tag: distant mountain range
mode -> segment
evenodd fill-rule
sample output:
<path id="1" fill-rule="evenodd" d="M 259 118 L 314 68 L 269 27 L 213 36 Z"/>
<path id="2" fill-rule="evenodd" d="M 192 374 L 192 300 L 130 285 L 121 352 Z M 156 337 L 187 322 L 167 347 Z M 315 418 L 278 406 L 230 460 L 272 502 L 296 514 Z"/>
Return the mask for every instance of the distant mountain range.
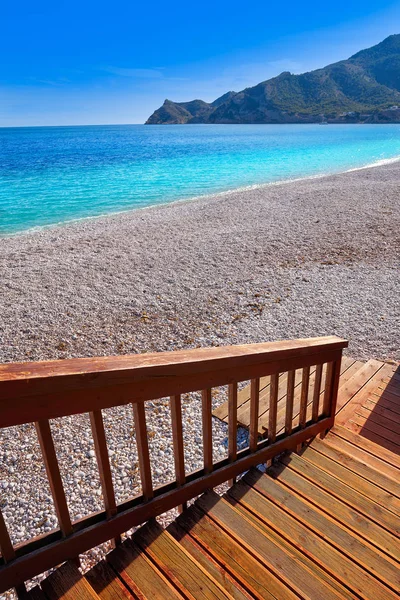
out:
<path id="1" fill-rule="evenodd" d="M 400 122 L 400 33 L 389 37 L 377 45 L 359 52 L 350 58 L 307 73 L 296 75 L 286 72 L 239 92 L 228 92 L 210 104 L 199 99 L 180 103 L 168 100 L 148 118 L 146 124 L 191 124 L 198 123 L 221 124 L 280 123 L 385 123 Z"/>

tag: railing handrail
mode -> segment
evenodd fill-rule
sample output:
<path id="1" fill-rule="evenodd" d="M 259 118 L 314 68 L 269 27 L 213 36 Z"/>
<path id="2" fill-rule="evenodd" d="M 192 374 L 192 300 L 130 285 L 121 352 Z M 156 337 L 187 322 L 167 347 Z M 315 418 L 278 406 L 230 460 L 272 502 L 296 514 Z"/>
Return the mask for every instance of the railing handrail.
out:
<path id="1" fill-rule="evenodd" d="M 316 364 L 315 355 L 321 356 L 319 362 L 329 362 L 329 353 L 345 348 L 348 344 L 347 340 L 335 336 L 243 345 L 196 349 L 134 355 L 69 359 L 38 362 L 0 364 L 0 428 L 41 420 L 60 417 L 184 393 L 272 374 L 279 371 L 279 363 L 285 361 L 285 370 Z"/>
<path id="2" fill-rule="evenodd" d="M 208 489 L 235 477 L 252 466 L 271 459 L 285 450 L 292 449 L 333 426 L 339 381 L 342 351 L 348 344 L 346 340 L 333 336 L 328 337 L 129 356 L 8 364 L 0 365 L 0 428 L 34 422 L 36 429 L 59 523 L 59 529 L 13 546 L 4 520 L 0 510 L 0 593 L 12 586 L 23 585 L 24 581 L 111 538 L 118 538 L 119 534 L 189 500 Z M 79 522 L 71 522 L 50 426 L 49 419 L 89 412 L 103 495 L 105 510 L 85 517 Z M 101 410 L 129 403 L 133 406 L 142 494 L 121 504 L 116 504 Z M 154 490 L 152 483 L 144 401 L 170 396 L 176 479 Z M 181 393 L 201 390 L 204 468 L 189 474 L 185 473 L 182 430 Z M 211 388 L 228 385 L 229 421 L 229 453 L 226 459 L 213 464 L 212 445 Z M 238 382 L 251 380 L 249 447 L 238 451 L 236 444 L 237 423 L 235 410 Z M 258 427 L 260 378 L 271 375 L 268 439 L 258 440 Z M 276 421 L 279 373 L 288 372 L 285 428 L 282 434 L 277 433 Z M 299 425 L 293 429 L 294 372 L 302 368 Z M 310 368 L 317 366 L 312 404 L 312 420 L 306 421 Z M 324 363 L 326 367 L 323 392 L 321 388 L 321 374 Z"/>

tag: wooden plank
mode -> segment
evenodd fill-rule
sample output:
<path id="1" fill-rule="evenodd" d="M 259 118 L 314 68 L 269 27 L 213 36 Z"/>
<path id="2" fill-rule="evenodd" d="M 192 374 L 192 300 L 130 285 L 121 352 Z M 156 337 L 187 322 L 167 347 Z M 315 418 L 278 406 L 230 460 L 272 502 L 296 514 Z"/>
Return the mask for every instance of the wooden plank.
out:
<path id="1" fill-rule="evenodd" d="M 332 578 L 337 580 L 356 594 L 369 600 L 383 600 L 394 599 L 398 597 L 389 587 L 378 581 L 365 570 L 338 550 L 284 510 L 241 481 L 229 491 L 229 495 L 242 505 L 270 528 L 272 528 L 289 542 L 299 547 L 306 556 L 328 572 Z M 324 597 L 320 591 L 320 597 Z"/>
<path id="2" fill-rule="evenodd" d="M 264 506 L 268 513 L 267 522 L 269 523 L 275 511 L 271 509 L 270 503 L 279 508 L 280 524 L 284 523 L 285 513 L 292 517 L 310 531 L 329 543 L 328 553 L 332 545 L 345 559 L 339 558 L 336 552 L 332 552 L 332 557 L 336 562 L 339 575 L 353 564 L 353 574 L 352 583 L 354 591 L 358 592 L 370 586 L 370 581 L 374 582 L 365 571 L 396 592 L 400 590 L 400 574 L 399 565 L 389 559 L 326 514 L 291 492 L 277 481 L 253 469 L 242 478 L 240 492 L 230 492 L 236 499 L 240 495 L 240 503 L 247 505 L 256 510 L 261 519 L 264 519 Z M 267 503 L 259 502 L 260 493 Z M 342 579 L 344 586 L 348 582 Z M 300 530 L 296 524 L 296 531 Z M 381 591 L 381 585 L 377 590 Z M 277 526 L 281 527 L 275 520 Z"/>
<path id="3" fill-rule="evenodd" d="M 390 381 L 388 381 L 382 380 L 381 384 L 379 385 L 379 389 L 383 391 L 386 391 L 396 397 L 398 402 L 400 401 L 400 389 L 397 383 L 395 384 L 394 384 Z"/>
<path id="4" fill-rule="evenodd" d="M 315 445 L 307 447 L 302 454 L 302 458 L 304 458 L 326 472 L 335 477 L 344 484 L 351 487 L 383 507 L 391 511 L 395 514 L 400 515 L 400 503 L 399 499 L 394 497 L 389 493 L 352 471 L 349 466 L 337 463 L 320 452 Z"/>
<path id="5" fill-rule="evenodd" d="M 206 600 L 213 598 L 222 600 L 230 597 L 222 586 L 174 539 L 172 535 L 162 528 L 155 520 L 141 527 L 133 536 L 134 540 L 154 563 L 183 595 L 195 598 L 199 600 Z"/>
<path id="6" fill-rule="evenodd" d="M 270 443 L 274 443 L 276 439 L 277 431 L 277 405 L 278 401 L 279 379 L 279 373 L 271 375 L 270 388 L 269 412 L 268 421 L 268 439 Z"/>
<path id="7" fill-rule="evenodd" d="M 304 565 L 306 569 L 310 571 L 310 577 L 322 581 L 334 590 L 342 600 L 356 600 L 357 596 L 339 582 L 334 579 L 323 569 L 318 565 L 312 561 L 303 553 L 302 549 L 288 542 L 280 535 L 276 531 L 269 527 L 255 515 L 229 495 L 228 492 L 224 497 L 235 509 L 240 514 L 248 521 L 281 546 L 287 553 L 291 554 L 296 561 Z"/>
<path id="8" fill-rule="evenodd" d="M 153 488 L 149 452 L 145 412 L 144 404 L 133 404 L 134 420 L 136 436 L 136 440 L 138 455 L 141 481 L 144 500 L 150 500 L 153 496 Z"/>
<path id="9" fill-rule="evenodd" d="M 295 371 L 293 370 L 288 372 L 287 387 L 286 403 L 285 424 L 285 434 L 289 436 L 292 430 L 293 412 L 294 389 Z"/>
<path id="10" fill-rule="evenodd" d="M 388 531 L 397 537 L 400 537 L 400 525 L 398 517 L 375 502 L 352 488 L 346 485 L 327 472 L 320 469 L 312 463 L 297 455 L 293 454 L 289 456 L 284 456 L 279 459 L 284 465 L 288 466 L 295 471 L 337 499 L 343 502 Z"/>
<path id="11" fill-rule="evenodd" d="M 395 412 L 389 408 L 382 405 L 381 398 L 377 403 L 370 399 L 367 399 L 364 403 L 362 408 L 374 413 L 375 414 L 381 416 L 390 421 L 392 421 L 398 425 L 400 425 L 400 406 L 399 408 L 399 412 Z"/>
<path id="12" fill-rule="evenodd" d="M 165 512 L 202 493 L 209 488 L 214 487 L 229 480 L 253 466 L 267 461 L 288 449 L 293 449 L 299 444 L 325 430 L 330 419 L 323 419 L 317 423 L 310 425 L 286 438 L 279 439 L 273 444 L 264 441 L 259 443 L 257 452 L 249 454 L 248 450 L 239 451 L 236 463 L 230 463 L 228 458 L 214 464 L 214 471 L 206 476 L 203 469 L 188 475 L 184 485 L 177 489 L 171 484 L 161 485 L 153 499 L 143 503 L 143 497 L 139 496 L 124 503 L 118 507 L 117 515 L 108 519 L 104 512 L 82 519 L 77 530 L 65 539 L 61 540 L 53 534 L 46 534 L 37 540 L 22 545 L 18 557 L 7 565 L 0 566 L 0 593 L 21 582 L 62 562 L 102 543 L 129 529 Z"/>
<path id="13" fill-rule="evenodd" d="M 273 600 L 277 598 L 281 600 L 294 600 L 299 597 L 267 568 L 241 546 L 240 541 L 232 537 L 213 520 L 193 504 L 185 513 L 178 517 L 177 521 L 180 527 L 222 566 L 251 596 L 261 600 Z"/>
<path id="14" fill-rule="evenodd" d="M 339 413 L 360 390 L 369 380 L 377 374 L 384 364 L 380 361 L 370 360 L 365 363 L 357 363 L 357 367 L 358 367 L 349 379 L 340 385 L 338 394 L 337 413 Z"/>
<path id="15" fill-rule="evenodd" d="M 211 389 L 209 388 L 202 391 L 202 419 L 203 441 L 203 449 L 204 471 L 207 474 L 211 473 L 213 469 L 213 455 L 212 432 L 212 408 Z"/>
<path id="16" fill-rule="evenodd" d="M 372 403 L 376 406 L 382 407 L 382 408 L 390 410 L 390 412 L 396 414 L 397 416 L 400 415 L 400 404 L 395 403 L 393 400 L 394 396 L 384 391 L 382 395 L 377 395 L 374 390 L 368 397 L 367 403 L 368 402 Z"/>
<path id="17" fill-rule="evenodd" d="M 380 415 L 377 410 L 369 410 L 364 407 L 366 406 L 362 406 L 357 408 L 356 414 L 368 421 L 375 423 L 387 429 L 392 433 L 395 434 L 394 439 L 400 441 L 400 417 L 398 423 L 394 419 L 387 418 L 386 413 Z"/>
<path id="18" fill-rule="evenodd" d="M 345 527 L 353 531 L 396 561 L 400 560 L 400 541 L 384 529 L 333 495 L 326 489 L 319 487 L 288 466 L 281 463 L 275 463 L 268 470 L 268 474 L 276 479 L 309 502 L 335 519 Z"/>
<path id="19" fill-rule="evenodd" d="M 101 600 L 136 600 L 137 596 L 135 596 L 131 593 L 123 582 L 112 568 L 110 564 L 104 560 L 102 560 L 93 567 L 90 571 L 85 574 L 85 577 L 93 589 L 97 594 Z"/>
<path id="20" fill-rule="evenodd" d="M 356 411 L 345 425 L 347 427 L 352 429 L 364 437 L 371 439 L 395 453 L 399 454 L 400 452 L 399 436 L 391 430 L 376 423 L 371 420 L 361 416 Z"/>
<path id="21" fill-rule="evenodd" d="M 314 364 L 319 361 L 333 360 L 347 345 L 347 340 L 331 337 L 240 346 L 205 348 L 172 352 L 127 356 L 104 357 L 84 359 L 71 359 L 38 363 L 19 363 L 0 365 L 0 427 L 3 427 L 91 411 L 129 403 L 134 399 L 135 403 L 231 383 L 269 375 L 280 370 L 283 363 L 288 370 Z M 31 399 L 40 397 L 40 403 Z"/>
<path id="22" fill-rule="evenodd" d="M 250 413 L 250 420 L 249 439 L 250 451 L 254 453 L 257 449 L 258 439 L 258 423 L 259 401 L 259 378 L 251 380 L 251 390 Z"/>
<path id="23" fill-rule="evenodd" d="M 48 420 L 35 422 L 35 426 L 39 441 L 49 483 L 60 528 L 64 536 L 69 536 L 72 532 L 72 526 L 65 494 L 58 463 L 49 422 Z"/>
<path id="24" fill-rule="evenodd" d="M 377 457 L 381 460 L 398 469 L 400 469 L 400 457 L 375 443 L 364 438 L 345 428 L 335 424 L 334 428 L 332 429 L 330 433 L 348 441 L 354 445 L 361 448 L 370 454 Z"/>
<path id="25" fill-rule="evenodd" d="M 68 561 L 52 573 L 48 578 L 41 582 L 41 586 L 46 595 L 49 600 L 78 600 L 90 600 L 99 599 L 99 597 L 85 578 L 83 578 L 75 564 L 70 561 Z"/>
<path id="26" fill-rule="evenodd" d="M 206 493 L 196 501 L 196 505 L 234 538 L 251 554 L 268 569 L 269 569 L 301 597 L 330 599 L 335 598 L 336 600 L 340 597 L 335 590 L 323 581 L 312 576 L 312 571 L 303 564 L 299 562 L 281 546 L 274 542 L 271 538 L 267 536 L 266 531 L 255 526 L 241 515 L 235 508 L 224 499 Z M 235 489 L 240 484 L 236 484 L 231 491 Z"/>
<path id="27" fill-rule="evenodd" d="M 319 413 L 319 402 L 321 391 L 321 385 L 322 377 L 323 365 L 318 365 L 316 370 L 313 395 L 312 412 L 312 419 L 315 423 L 318 419 Z"/>
<path id="28" fill-rule="evenodd" d="M 377 473 L 381 474 L 390 479 L 398 484 L 400 476 L 399 470 L 387 463 L 375 455 L 368 452 L 362 448 L 353 444 L 349 441 L 330 432 L 329 434 L 324 440 L 325 445 L 334 449 L 366 465 L 372 469 Z"/>
<path id="29" fill-rule="evenodd" d="M 114 570 L 132 593 L 141 600 L 175 600 L 183 597 L 163 574 L 152 563 L 148 558 L 131 540 L 127 540 L 107 556 L 108 561 Z"/>
<path id="30" fill-rule="evenodd" d="M 107 443 L 101 410 L 90 412 L 90 420 L 94 444 L 98 466 L 103 497 L 106 513 L 108 517 L 114 516 L 117 511 L 110 464 L 108 452 Z M 113 540 L 115 544 L 121 543 L 119 536 Z"/>
<path id="31" fill-rule="evenodd" d="M 299 424 L 300 428 L 304 428 L 306 424 L 306 419 L 308 399 L 309 388 L 310 372 L 310 367 L 303 368 L 302 378 L 301 397 L 300 401 Z"/>
<path id="32" fill-rule="evenodd" d="M 323 442 L 316 437 L 310 445 L 314 449 L 329 459 L 348 469 L 354 473 L 362 477 L 374 485 L 379 487 L 384 491 L 400 498 L 400 479 L 394 481 L 388 477 L 381 471 L 379 471 L 364 462 L 355 459 L 355 457 L 348 454 L 333 444 L 325 443 L 325 438 Z M 399 507 L 400 510 L 400 502 Z"/>
<path id="33" fill-rule="evenodd" d="M 340 425 L 346 423 L 353 413 L 356 406 L 361 404 L 377 386 L 379 382 L 386 373 L 390 371 L 390 366 L 380 362 L 371 360 L 348 382 L 348 386 L 346 394 L 341 390 L 335 422 Z M 343 406 L 343 403 L 350 395 L 350 399 Z M 343 408 L 339 408 L 342 404 Z"/>
<path id="34" fill-rule="evenodd" d="M 348 422 L 350 423 L 346 426 L 352 429 L 356 432 L 361 436 L 388 450 L 393 454 L 399 454 L 399 446 L 395 444 L 381 435 L 382 432 L 376 433 L 375 428 L 371 428 L 365 425 L 365 421 L 363 424 L 358 424 L 354 423 L 354 430 L 353 427 L 353 423 Z"/>
<path id="35" fill-rule="evenodd" d="M 201 545 L 196 542 L 194 538 L 175 522 L 174 522 L 166 529 L 192 557 L 205 569 L 220 586 L 222 586 L 232 599 L 237 600 L 250 600 L 255 596 L 250 596 L 240 584 L 233 578 L 225 567 L 212 558 L 212 555 L 204 549 Z"/>

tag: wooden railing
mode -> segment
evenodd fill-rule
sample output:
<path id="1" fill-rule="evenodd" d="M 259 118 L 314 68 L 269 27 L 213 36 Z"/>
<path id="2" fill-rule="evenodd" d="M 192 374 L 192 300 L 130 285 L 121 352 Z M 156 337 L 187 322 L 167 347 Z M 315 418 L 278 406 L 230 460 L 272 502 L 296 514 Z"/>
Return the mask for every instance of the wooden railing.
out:
<path id="1" fill-rule="evenodd" d="M 0 365 L 0 428 L 34 422 L 36 428 L 60 528 L 13 547 L 4 519 L 0 514 L 0 592 L 19 586 L 28 579 L 108 540 L 115 539 L 122 533 L 170 509 L 179 506 L 208 489 L 234 478 L 254 465 L 266 462 L 284 450 L 291 449 L 333 426 L 342 351 L 347 345 L 347 341 L 333 337 L 139 355 Z M 71 521 L 52 436 L 49 419 L 89 412 L 104 501 L 104 511 L 90 515 L 76 522 Z M 114 492 L 102 414 L 103 409 L 131 403 L 133 408 L 142 494 L 117 505 Z M 145 401 L 170 396 L 170 403 L 176 480 L 157 488 L 153 488 L 145 415 Z M 190 474 L 185 473 L 182 425 L 181 394 L 202 390 L 203 468 Z M 213 464 L 211 389 L 218 386 L 228 386 L 229 416 L 228 441 L 228 458 Z M 237 451 L 237 383 L 249 380 L 251 385 L 249 448 Z M 260 377 L 270 376 L 269 430 L 263 440 L 258 437 L 258 421 Z M 288 372 L 285 432 L 277 436 L 277 410 L 279 375 Z M 300 403 L 299 424 L 293 428 L 294 373 L 301 368 L 303 375 Z M 309 375 L 311 366 L 316 366 L 311 416 L 307 421 Z M 325 381 L 323 389 L 321 382 L 323 364 Z"/>

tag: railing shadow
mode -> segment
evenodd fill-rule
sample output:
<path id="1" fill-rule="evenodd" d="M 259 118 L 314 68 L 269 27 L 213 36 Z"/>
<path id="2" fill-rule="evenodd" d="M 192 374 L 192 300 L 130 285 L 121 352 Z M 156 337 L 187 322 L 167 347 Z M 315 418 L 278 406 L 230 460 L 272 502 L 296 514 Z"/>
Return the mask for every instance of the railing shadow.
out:
<path id="1" fill-rule="evenodd" d="M 359 435 L 400 456 L 400 365 L 393 373 L 388 383 L 384 383 L 384 388 L 380 396 L 372 394 L 364 401 L 363 405 L 359 410 L 360 416 L 366 420 L 359 431 Z"/>

